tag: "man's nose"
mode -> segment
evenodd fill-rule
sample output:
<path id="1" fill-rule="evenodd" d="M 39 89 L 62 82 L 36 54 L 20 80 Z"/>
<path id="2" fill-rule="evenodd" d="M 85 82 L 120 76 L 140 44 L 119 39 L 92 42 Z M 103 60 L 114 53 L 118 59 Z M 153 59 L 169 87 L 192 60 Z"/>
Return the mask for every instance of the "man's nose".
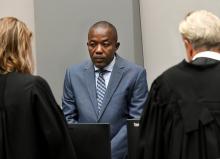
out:
<path id="1" fill-rule="evenodd" d="M 97 45 L 95 52 L 98 53 L 102 53 L 103 51 L 102 47 L 99 43 L 99 45 Z"/>

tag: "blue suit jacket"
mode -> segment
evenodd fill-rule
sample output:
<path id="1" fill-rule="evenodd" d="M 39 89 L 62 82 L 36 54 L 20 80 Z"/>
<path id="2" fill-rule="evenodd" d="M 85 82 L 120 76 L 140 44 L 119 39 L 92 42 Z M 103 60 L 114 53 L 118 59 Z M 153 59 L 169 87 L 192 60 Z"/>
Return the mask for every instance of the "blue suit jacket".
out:
<path id="1" fill-rule="evenodd" d="M 62 106 L 64 114 L 68 123 L 77 123 L 75 122 L 84 123 L 95 123 L 93 122 L 102 123 L 111 123 L 111 137 L 112 159 L 120 159 L 124 158 L 127 152 L 127 135 L 126 118 L 139 118 L 141 114 L 144 104 L 146 100 L 148 91 L 146 77 L 146 72 L 144 68 L 129 62 L 116 54 L 116 59 L 115 64 L 112 71 L 110 79 L 104 99 L 102 109 L 100 115 L 97 114 L 97 108 L 96 87 L 94 66 L 90 60 L 83 63 L 79 65 L 74 65 L 67 69 L 64 81 L 64 89 L 62 101 Z"/>

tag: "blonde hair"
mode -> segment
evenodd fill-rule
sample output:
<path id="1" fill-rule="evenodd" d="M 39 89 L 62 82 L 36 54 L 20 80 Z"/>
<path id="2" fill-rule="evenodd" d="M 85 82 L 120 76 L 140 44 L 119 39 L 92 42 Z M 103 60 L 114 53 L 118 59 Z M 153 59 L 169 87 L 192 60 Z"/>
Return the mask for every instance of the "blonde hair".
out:
<path id="1" fill-rule="evenodd" d="M 182 35 L 183 37 L 187 39 L 191 42 L 194 49 L 202 48 L 204 47 L 208 49 L 214 48 L 215 47 L 220 48 L 220 19 L 215 15 L 205 10 L 198 10 L 200 11 L 196 11 L 188 13 L 184 20 L 180 23 L 179 27 L 179 31 Z"/>
<path id="2" fill-rule="evenodd" d="M 0 19 L 0 73 L 6 74 L 7 73 L 15 71 L 18 72 L 32 74 L 33 72 L 33 59 L 32 55 L 31 38 L 32 34 L 30 30 L 27 27 L 24 22 L 21 21 L 14 17 L 5 17 Z"/>

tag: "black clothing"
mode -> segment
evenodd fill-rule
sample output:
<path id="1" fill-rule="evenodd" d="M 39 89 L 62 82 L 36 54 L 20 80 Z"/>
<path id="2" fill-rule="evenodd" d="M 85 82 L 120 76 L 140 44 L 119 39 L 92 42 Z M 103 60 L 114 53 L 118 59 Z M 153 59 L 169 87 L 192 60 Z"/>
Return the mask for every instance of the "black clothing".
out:
<path id="1" fill-rule="evenodd" d="M 6 75 L 0 75 L 0 159 L 75 159 L 75 152 L 70 138 L 65 120 L 61 110 L 57 104 L 47 82 L 40 77 L 13 72 Z"/>
<path id="2" fill-rule="evenodd" d="M 198 57 L 200 58 L 197 58 L 194 60 L 192 62 L 193 65 L 196 65 L 202 67 L 200 66 L 205 66 L 206 68 L 206 66 L 218 63 L 220 61 L 210 58 L 202 57 Z"/>
<path id="3" fill-rule="evenodd" d="M 206 59 L 204 63 L 196 61 L 196 64 L 191 64 L 184 61 L 177 65 L 169 69 L 160 76 L 153 82 L 147 102 L 147 103 L 143 112 L 140 123 L 139 151 L 138 159 L 215 159 L 220 158 L 220 62 L 207 62 Z"/>

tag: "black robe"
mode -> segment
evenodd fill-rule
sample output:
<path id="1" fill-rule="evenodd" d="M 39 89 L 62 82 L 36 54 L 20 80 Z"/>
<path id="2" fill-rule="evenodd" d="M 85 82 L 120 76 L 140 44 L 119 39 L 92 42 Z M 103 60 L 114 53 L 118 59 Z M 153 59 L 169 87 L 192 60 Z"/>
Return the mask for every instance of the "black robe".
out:
<path id="1" fill-rule="evenodd" d="M 70 138 L 65 120 L 61 110 L 57 104 L 47 82 L 38 76 L 33 76 L 14 72 L 6 75 L 0 75 L 0 159 L 75 159 L 75 151 Z"/>
<path id="2" fill-rule="evenodd" d="M 140 123 L 140 132 L 138 152 L 138 159 L 216 159 L 220 158 L 220 63 L 216 62 L 205 64 L 191 64 L 184 61 L 165 72 L 154 81 L 151 87 L 148 100 L 142 115 Z"/>

